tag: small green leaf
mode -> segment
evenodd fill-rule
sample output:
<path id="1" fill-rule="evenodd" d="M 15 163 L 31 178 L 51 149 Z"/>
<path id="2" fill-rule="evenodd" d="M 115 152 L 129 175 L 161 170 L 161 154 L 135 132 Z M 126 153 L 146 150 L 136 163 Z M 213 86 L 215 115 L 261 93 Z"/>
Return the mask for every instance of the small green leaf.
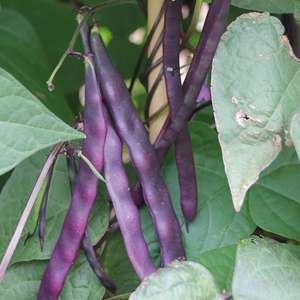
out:
<path id="1" fill-rule="evenodd" d="M 280 14 L 285 13 L 293 13 L 294 9 L 294 6 L 297 2 L 297 0 L 232 0 L 232 5 L 234 5 L 241 8 L 251 10 L 263 11 L 267 11 L 271 13 L 276 13 Z"/>
<path id="2" fill-rule="evenodd" d="M 228 27 L 228 31 L 224 34 L 213 63 L 212 84 L 212 92 L 216 123 L 219 134 L 219 139 L 222 149 L 224 164 L 230 187 L 234 205 L 238 212 L 241 208 L 247 191 L 258 179 L 261 172 L 275 159 L 282 149 L 282 140 L 289 136 L 290 124 L 293 115 L 300 105 L 300 89 L 298 83 L 300 79 L 299 64 L 292 52 L 287 39 L 283 36 L 284 28 L 278 19 L 267 14 L 252 13 L 241 16 Z"/>
<path id="3" fill-rule="evenodd" d="M 4 280 L 0 285 L 0 299 L 31 300 L 36 298 L 39 285 L 45 268 L 48 262 L 43 261 L 41 262 L 35 262 L 19 263 L 12 266 L 8 271 Z M 77 259 L 67 279 L 62 293 L 60 299 L 63 300 L 99 300 L 104 296 L 105 290 L 100 284 L 99 281 L 91 269 L 85 257 L 81 254 Z"/>
<path id="4" fill-rule="evenodd" d="M 238 246 L 236 260 L 232 289 L 233 298 L 236 300 L 264 300 L 268 299 L 277 300 L 295 300 L 300 299 L 300 261 L 289 251 L 279 243 L 272 240 L 255 237 L 240 242 Z"/>
<path id="5" fill-rule="evenodd" d="M 221 299 L 220 292 L 215 282 L 213 277 L 207 269 L 201 265 L 193 262 L 181 262 L 175 261 L 165 268 L 159 270 L 144 280 L 134 293 L 130 296 L 129 300 L 151 300 L 155 299 L 160 300 L 180 300 L 184 299 L 189 300 L 194 300 L 198 299 L 205 300 L 214 300 Z"/>
<path id="6" fill-rule="evenodd" d="M 42 149 L 63 141 L 83 138 L 82 134 L 68 126 L 52 113 L 22 85 L 14 78 L 4 70 L 0 68 L 0 154 L 0 175 L 10 170 L 26 158 L 38 151 Z"/>

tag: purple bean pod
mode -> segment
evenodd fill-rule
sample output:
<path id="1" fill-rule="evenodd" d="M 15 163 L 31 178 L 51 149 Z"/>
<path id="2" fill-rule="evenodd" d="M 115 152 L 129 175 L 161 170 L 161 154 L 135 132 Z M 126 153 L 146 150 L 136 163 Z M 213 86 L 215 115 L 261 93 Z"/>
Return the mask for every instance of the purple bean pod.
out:
<path id="1" fill-rule="evenodd" d="M 226 17 L 227 17 L 230 5 L 230 0 L 214 0 L 210 8 L 209 13 L 206 19 L 202 34 L 202 38 L 199 42 L 188 73 L 183 85 L 183 91 L 184 93 L 183 102 L 172 122 L 168 121 L 167 128 L 164 128 L 154 144 L 159 160 L 162 161 L 168 149 L 176 140 L 183 127 L 187 124 L 189 119 L 198 105 L 198 97 L 201 93 L 202 87 L 209 71 L 210 66 L 220 39 L 225 27 Z M 140 206 L 144 199 L 137 198 L 141 193 L 138 182 L 133 188 L 135 202 Z"/>
<path id="2" fill-rule="evenodd" d="M 187 123 L 197 105 L 197 99 L 208 73 L 215 53 L 221 37 L 224 31 L 226 20 L 229 10 L 231 0 L 214 0 L 211 6 L 203 28 L 202 34 L 195 53 L 189 70 L 183 86 L 184 96 L 183 103 L 162 138 L 157 142 L 157 148 L 167 148 L 174 143 L 178 135 Z"/>
<path id="3" fill-rule="evenodd" d="M 106 117 L 108 128 L 104 151 L 104 170 L 106 182 L 106 186 L 112 202 L 124 241 L 127 254 L 135 271 L 140 279 L 142 280 L 151 274 L 156 271 L 156 269 L 151 259 L 149 251 L 143 235 L 139 212 L 132 198 L 129 188 L 128 178 L 123 166 L 122 157 L 122 143 L 119 137 L 113 128 L 107 113 Z"/>
<path id="4" fill-rule="evenodd" d="M 63 288 L 68 273 L 76 258 L 79 247 L 87 226 L 89 214 L 96 198 L 98 184 L 98 180 L 82 160 L 79 167 L 79 171 L 76 177 L 72 191 L 72 200 L 68 211 L 59 237 L 46 270 L 43 276 L 39 290 L 37 300 L 57 300 Z M 84 119 L 84 131 L 86 138 L 83 143 L 83 153 L 93 164 L 99 172 L 103 167 L 103 161 L 104 145 L 106 133 L 106 125 L 104 119 L 102 107 L 102 99 L 93 68 L 87 62 L 86 71 L 86 87 Z"/>
<path id="5" fill-rule="evenodd" d="M 87 259 L 91 268 L 92 269 L 103 286 L 113 293 L 115 293 L 116 289 L 116 286 L 104 271 L 98 261 L 96 254 L 89 236 L 87 231 L 86 229 L 82 242 L 82 246 Z"/>
<path id="6" fill-rule="evenodd" d="M 181 237 L 181 229 L 177 217 L 173 208 L 168 190 L 160 173 L 160 164 L 154 148 L 150 142 L 145 129 L 131 101 L 130 95 L 121 76 L 113 65 L 107 53 L 96 27 L 91 32 L 91 46 L 95 57 L 97 77 L 100 82 L 102 91 L 116 127 L 118 133 L 124 142 L 127 144 L 131 158 L 137 171 L 143 190 L 144 198 L 146 203 L 149 208 L 160 245 L 162 265 L 166 265 L 175 259 L 184 256 L 184 250 Z"/>
<path id="7" fill-rule="evenodd" d="M 166 5 L 164 28 L 163 51 L 163 67 L 169 106 L 170 110 L 171 121 L 175 118 L 176 113 L 182 104 L 183 100 L 183 91 L 181 83 L 179 58 L 180 50 L 181 16 L 182 1 L 180 0 L 175 1 L 167 0 Z M 195 217 L 197 213 L 197 206 L 198 199 L 196 174 L 191 141 L 187 125 L 186 123 L 177 137 L 175 144 L 175 151 L 176 163 L 178 171 L 179 184 L 180 188 L 180 202 L 182 211 L 185 218 L 186 222 L 192 221 Z"/>

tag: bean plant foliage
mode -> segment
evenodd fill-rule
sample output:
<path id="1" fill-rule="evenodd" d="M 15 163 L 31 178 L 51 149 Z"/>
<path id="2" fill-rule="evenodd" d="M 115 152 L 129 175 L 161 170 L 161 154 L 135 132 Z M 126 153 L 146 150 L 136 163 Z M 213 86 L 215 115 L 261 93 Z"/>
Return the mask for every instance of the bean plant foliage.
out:
<path id="1" fill-rule="evenodd" d="M 1 0 L 0 8 L 0 299 L 32 300 L 79 300 L 119 299 L 142 300 L 155 299 L 252 300 L 256 299 L 289 300 L 300 299 L 300 50 L 300 0 L 294 0 L 154 0 L 27 0 Z"/>

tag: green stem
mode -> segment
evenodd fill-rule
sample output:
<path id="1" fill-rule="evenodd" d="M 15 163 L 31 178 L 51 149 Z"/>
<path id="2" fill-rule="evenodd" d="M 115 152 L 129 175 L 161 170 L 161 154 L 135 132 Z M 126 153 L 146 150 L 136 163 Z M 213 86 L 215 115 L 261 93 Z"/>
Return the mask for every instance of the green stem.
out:
<path id="1" fill-rule="evenodd" d="M 131 294 L 132 293 L 127 293 L 123 294 L 111 297 L 112 298 L 108 298 L 105 300 L 117 300 L 128 299 Z"/>
<path id="2" fill-rule="evenodd" d="M 78 157 L 82 159 L 90 169 L 97 178 L 103 182 L 106 183 L 106 181 L 102 174 L 98 172 L 94 165 L 93 166 L 92 162 L 80 151 L 77 152 Z"/>

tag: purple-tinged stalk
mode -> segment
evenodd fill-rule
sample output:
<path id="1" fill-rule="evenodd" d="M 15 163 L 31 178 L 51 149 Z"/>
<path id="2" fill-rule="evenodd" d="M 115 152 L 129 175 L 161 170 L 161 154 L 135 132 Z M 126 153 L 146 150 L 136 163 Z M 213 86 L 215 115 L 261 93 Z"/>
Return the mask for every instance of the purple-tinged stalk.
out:
<path id="1" fill-rule="evenodd" d="M 99 263 L 94 249 L 86 229 L 86 231 L 82 241 L 82 246 L 87 259 L 90 265 L 90 266 L 103 286 L 113 293 L 117 292 L 116 291 L 116 286 L 104 271 Z"/>
<path id="2" fill-rule="evenodd" d="M 143 280 L 152 273 L 156 271 L 156 269 L 151 259 L 149 251 L 143 235 L 139 212 L 132 198 L 129 188 L 128 178 L 123 166 L 122 157 L 122 143 L 119 137 L 111 125 L 108 114 L 106 115 L 108 127 L 104 153 L 104 170 L 106 181 L 106 186 L 112 202 L 124 241 L 127 254 L 135 271 L 140 279 Z"/>
<path id="3" fill-rule="evenodd" d="M 180 50 L 181 16 L 182 1 L 178 0 L 177 1 L 167 0 L 166 5 L 163 46 L 163 67 L 169 106 L 170 108 L 171 121 L 173 120 L 183 101 L 183 91 L 181 83 L 179 58 Z M 186 222 L 192 221 L 195 217 L 197 213 L 197 181 L 191 141 L 187 125 L 186 123 L 177 137 L 175 144 L 175 153 L 180 190 L 180 202 L 182 211 Z"/>
<path id="4" fill-rule="evenodd" d="M 99 35 L 97 28 L 94 27 L 91 34 L 91 46 L 93 51 L 96 64 L 96 71 L 106 103 L 110 111 L 118 133 L 122 139 L 127 145 L 134 165 L 137 171 L 143 190 L 145 201 L 149 208 L 160 245 L 162 265 L 166 265 L 175 259 L 184 256 L 184 250 L 181 237 L 181 231 L 179 223 L 172 205 L 168 190 L 160 173 L 160 165 L 154 147 L 150 142 L 145 129 L 131 101 L 129 93 L 121 76 L 113 65 L 107 53 L 104 45 Z"/>
<path id="5" fill-rule="evenodd" d="M 87 226 L 89 214 L 96 198 L 98 182 L 98 180 L 92 172 L 84 162 L 80 160 L 79 170 L 75 180 L 72 192 L 72 200 L 68 211 L 58 240 L 46 270 L 43 276 L 38 295 L 38 300 L 57 300 L 63 288 L 65 280 L 70 269 L 74 262 Z M 86 70 L 85 81 L 86 87 L 84 119 L 84 131 L 86 138 L 83 143 L 83 153 L 93 164 L 100 171 L 103 167 L 103 161 L 104 145 L 106 133 L 106 126 L 103 114 L 102 105 L 102 97 L 97 83 L 96 74 L 89 58 L 85 58 L 86 64 Z M 84 30 L 85 26 L 80 29 Z"/>
<path id="6" fill-rule="evenodd" d="M 37 198 L 41 188 L 52 166 L 56 160 L 57 156 L 62 148 L 64 144 L 57 144 L 51 152 L 46 161 L 38 177 L 34 187 L 30 196 L 23 212 L 18 223 L 14 233 L 0 264 L 0 283 L 4 278 L 5 274 L 18 243 L 20 239 L 24 228 Z"/>
<path id="7" fill-rule="evenodd" d="M 176 141 L 177 135 L 181 132 L 182 128 L 186 125 L 197 105 L 197 99 L 208 73 L 215 53 L 220 40 L 221 36 L 224 31 L 226 20 L 230 5 L 230 0 L 214 0 L 211 6 L 205 22 L 200 41 L 198 45 L 189 70 L 183 86 L 184 94 L 184 98 L 183 103 L 162 138 L 156 144 L 157 148 L 167 148 Z"/>

